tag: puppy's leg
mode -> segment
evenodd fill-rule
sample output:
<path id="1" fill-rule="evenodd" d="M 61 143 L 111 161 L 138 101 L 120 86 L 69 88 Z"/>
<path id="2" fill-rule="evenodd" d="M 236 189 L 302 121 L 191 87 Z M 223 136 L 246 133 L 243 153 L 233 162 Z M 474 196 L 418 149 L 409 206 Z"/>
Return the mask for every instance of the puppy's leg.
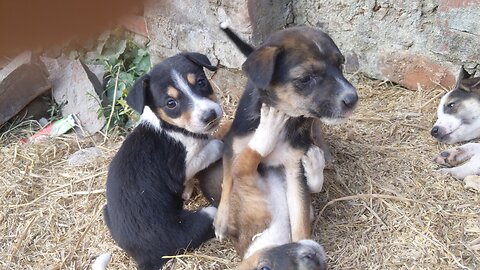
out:
<path id="1" fill-rule="evenodd" d="M 224 161 L 224 180 L 222 190 L 222 195 L 217 215 L 214 222 L 217 238 L 223 239 L 227 233 L 228 227 L 229 207 L 229 199 L 233 181 L 238 181 L 238 185 L 249 185 L 256 188 L 253 180 L 257 172 L 257 168 L 263 158 L 272 152 L 276 144 L 278 138 L 288 118 L 286 115 L 273 108 L 262 105 L 260 123 L 253 136 L 250 140 L 248 145 L 235 159 L 232 164 Z"/>
<path id="2" fill-rule="evenodd" d="M 184 190 L 182 194 L 182 199 L 185 201 L 189 200 L 191 197 L 193 193 L 195 185 L 193 178 L 189 179 L 187 179 L 184 183 Z"/>
<path id="3" fill-rule="evenodd" d="M 307 184 L 311 193 L 317 193 L 321 191 L 323 186 L 324 178 L 323 172 L 325 167 L 325 161 L 323 152 L 318 146 L 312 145 L 307 152 L 302 158 L 302 163 L 305 173 L 306 181 L 307 179 Z"/>
<path id="4" fill-rule="evenodd" d="M 330 164 L 334 161 L 329 148 L 325 140 L 324 141 L 324 137 L 322 129 L 323 124 L 320 120 L 316 119 L 313 124 L 312 129 L 312 134 L 316 145 L 322 149 L 324 156 L 325 163 Z"/>
<path id="5" fill-rule="evenodd" d="M 186 180 L 189 180 L 193 178 L 195 174 L 204 169 L 213 163 L 221 158 L 223 153 L 223 142 L 220 140 L 213 139 L 194 157 L 186 165 Z"/>
<path id="6" fill-rule="evenodd" d="M 440 169 L 441 172 L 449 174 L 458 179 L 462 179 L 469 175 L 480 175 L 480 143 L 469 143 L 456 148 L 452 148 L 445 151 L 435 158 L 434 161 L 440 165 L 452 167 L 453 168 L 444 168 Z"/>
<path id="7" fill-rule="evenodd" d="M 287 199 L 292 232 L 292 241 L 296 241 L 304 239 L 309 239 L 311 235 L 310 209 L 311 205 L 310 191 L 305 177 L 302 173 L 300 160 L 293 160 L 285 165 L 285 169 L 287 189 Z"/>
<path id="8" fill-rule="evenodd" d="M 480 154 L 480 143 L 468 143 L 456 148 L 451 148 L 439 154 L 434 160 L 437 164 L 444 166 L 453 167 L 457 166 L 467 160 L 471 158 L 472 156 Z"/>

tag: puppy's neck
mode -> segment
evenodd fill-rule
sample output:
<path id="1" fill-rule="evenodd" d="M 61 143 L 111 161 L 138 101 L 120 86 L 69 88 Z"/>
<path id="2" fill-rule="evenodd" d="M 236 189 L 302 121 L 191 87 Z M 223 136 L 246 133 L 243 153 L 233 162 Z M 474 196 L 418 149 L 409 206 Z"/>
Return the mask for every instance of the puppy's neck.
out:
<path id="1" fill-rule="evenodd" d="M 206 140 L 208 139 L 208 135 L 204 134 L 193 133 L 183 128 L 178 127 L 165 122 L 158 118 L 152 110 L 146 105 L 140 119 L 140 124 L 141 124 L 150 128 L 157 132 L 164 132 L 172 137 L 176 139 L 181 135 L 185 137 L 191 137 L 195 139 L 199 139 Z"/>

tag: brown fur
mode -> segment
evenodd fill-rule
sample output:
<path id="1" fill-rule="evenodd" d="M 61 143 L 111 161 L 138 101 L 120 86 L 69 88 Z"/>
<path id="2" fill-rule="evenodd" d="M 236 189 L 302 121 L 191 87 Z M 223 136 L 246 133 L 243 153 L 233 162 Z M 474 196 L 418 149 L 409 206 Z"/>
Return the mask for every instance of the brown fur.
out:
<path id="1" fill-rule="evenodd" d="M 158 109 L 157 111 L 157 115 L 164 121 L 175 126 L 184 128 L 185 127 L 188 125 L 191 119 L 191 112 L 189 111 L 184 112 L 180 117 L 173 119 L 168 116 L 162 109 Z"/>
<path id="2" fill-rule="evenodd" d="M 190 73 L 188 74 L 187 75 L 187 80 L 191 85 L 195 85 L 196 83 L 196 78 L 195 74 L 191 73 Z"/>

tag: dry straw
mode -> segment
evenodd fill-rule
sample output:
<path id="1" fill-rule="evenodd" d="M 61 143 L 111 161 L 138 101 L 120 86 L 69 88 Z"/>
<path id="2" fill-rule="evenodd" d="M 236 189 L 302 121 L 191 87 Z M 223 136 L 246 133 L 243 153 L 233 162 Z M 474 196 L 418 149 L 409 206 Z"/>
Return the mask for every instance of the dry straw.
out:
<path id="1" fill-rule="evenodd" d="M 409 91 L 393 85 L 356 77 L 361 102 L 352 120 L 343 125 L 326 127 L 326 137 L 336 162 L 327 169 L 324 191 L 314 196 L 316 218 L 313 237 L 325 246 L 330 269 L 480 269 L 480 195 L 464 189 L 461 182 L 434 171 L 433 156 L 449 146 L 435 142 L 429 135 L 439 97 L 444 93 L 445 89 Z M 103 136 L 81 139 L 72 134 L 34 145 L 18 145 L 18 140 L 38 127 L 33 121 L 2 127 L 0 163 L 0 269 L 88 269 L 94 257 L 106 252 L 114 253 L 108 269 L 134 269 L 134 263 L 113 243 L 102 219 L 102 208 L 105 203 L 104 187 L 108 164 L 123 140 L 118 131 L 111 133 L 105 142 Z M 212 239 L 194 252 L 174 256 L 164 269 L 233 269 L 239 261 L 230 242 L 222 243 Z M 105 154 L 90 164 L 80 167 L 69 166 L 66 161 L 69 155 L 80 149 L 98 146 Z M 221 93 L 229 118 L 238 99 L 229 93 Z M 198 194 L 187 206 L 193 209 L 207 204 Z"/>

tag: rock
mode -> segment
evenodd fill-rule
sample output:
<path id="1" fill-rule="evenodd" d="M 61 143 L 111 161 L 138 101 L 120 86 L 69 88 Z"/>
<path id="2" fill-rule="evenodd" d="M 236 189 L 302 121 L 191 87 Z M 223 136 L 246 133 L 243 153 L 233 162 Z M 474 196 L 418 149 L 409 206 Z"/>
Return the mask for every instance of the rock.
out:
<path id="1" fill-rule="evenodd" d="M 473 191 L 480 192 L 480 176 L 476 175 L 471 175 L 464 178 L 464 180 L 465 188 Z"/>
<path id="2" fill-rule="evenodd" d="M 47 70 L 40 60 L 30 52 L 26 52 L 19 55 L 0 71 L 0 125 L 7 121 L 21 111 L 28 104 L 51 88 L 51 84 L 47 77 Z"/>
<path id="3" fill-rule="evenodd" d="M 68 157 L 67 162 L 68 165 L 73 166 L 83 166 L 95 162 L 97 158 L 101 156 L 104 153 L 99 148 L 95 147 L 90 147 L 92 148 L 87 148 L 79 150 Z"/>
<path id="4" fill-rule="evenodd" d="M 260 44 L 264 38 L 273 32 L 284 27 L 291 13 L 291 7 L 286 0 L 276 1 L 246 0 L 213 1 L 203 0 L 173 1 L 152 1 L 147 2 L 145 9 L 145 17 L 148 31 L 151 41 L 149 48 L 153 63 L 158 62 L 164 58 L 175 54 L 181 51 L 194 51 L 206 54 L 214 64 L 218 63 L 228 68 L 239 68 L 244 61 L 244 57 L 218 27 L 221 22 L 227 21 L 233 30 L 245 40 L 254 44 Z"/>
<path id="5" fill-rule="evenodd" d="M 101 100 L 97 93 L 102 93 L 103 89 L 97 77 L 89 70 L 87 66 L 76 60 L 42 58 L 50 74 L 49 78 L 53 86 L 53 96 L 57 104 L 63 104 L 62 111 L 63 116 L 74 114 L 79 123 L 78 123 L 87 134 L 93 134 L 102 129 L 105 124 L 105 117 L 100 112 L 102 111 Z"/>
<path id="6" fill-rule="evenodd" d="M 247 80 L 246 76 L 244 75 L 242 71 L 234 70 L 235 69 L 219 68 L 212 77 L 211 80 L 215 86 L 219 88 L 214 87 L 215 92 L 218 92 L 218 96 L 225 94 L 231 94 L 239 99 L 243 93 Z"/>

